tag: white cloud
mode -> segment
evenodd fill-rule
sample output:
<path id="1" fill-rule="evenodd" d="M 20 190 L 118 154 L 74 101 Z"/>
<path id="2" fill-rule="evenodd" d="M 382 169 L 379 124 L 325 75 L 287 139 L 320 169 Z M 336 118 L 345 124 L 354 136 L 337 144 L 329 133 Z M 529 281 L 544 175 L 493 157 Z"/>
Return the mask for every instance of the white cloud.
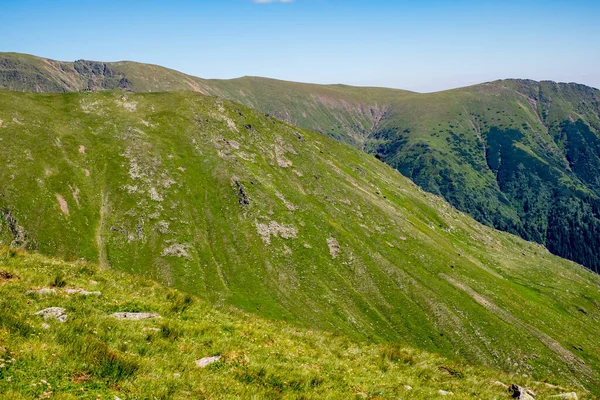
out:
<path id="1" fill-rule="evenodd" d="M 294 1 L 295 0 L 252 0 L 253 3 L 263 4 L 268 3 L 290 3 Z"/>

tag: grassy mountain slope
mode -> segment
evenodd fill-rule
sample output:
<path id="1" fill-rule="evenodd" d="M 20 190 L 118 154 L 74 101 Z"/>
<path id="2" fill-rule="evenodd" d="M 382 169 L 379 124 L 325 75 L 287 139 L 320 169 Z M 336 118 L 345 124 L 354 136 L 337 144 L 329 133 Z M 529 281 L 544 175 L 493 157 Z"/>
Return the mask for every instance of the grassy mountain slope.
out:
<path id="1" fill-rule="evenodd" d="M 119 89 L 127 91 L 166 91 L 187 90 L 203 92 L 204 80 L 162 67 L 148 64 L 142 64 L 128 61 L 108 63 L 84 60 L 80 60 L 73 62 L 64 62 L 18 53 L 0 53 L 0 87 L 8 90 L 32 92 L 55 92 L 88 91 Z"/>
<path id="2" fill-rule="evenodd" d="M 111 89 L 116 88 L 132 91 L 156 91 L 189 90 L 221 96 L 257 109 L 300 127 L 313 130 L 374 154 L 428 191 L 441 195 L 458 209 L 469 213 L 479 221 L 545 245 L 555 254 L 579 262 L 598 273 L 600 264 L 600 91 L 581 85 L 517 80 L 500 81 L 437 93 L 423 94 L 380 88 L 358 88 L 341 85 L 312 85 L 250 77 L 231 80 L 203 80 L 161 67 L 128 62 L 100 63 L 85 61 L 65 63 L 12 53 L 3 53 L 0 57 L 0 87 L 12 90 L 49 92 Z"/>
<path id="3" fill-rule="evenodd" d="M 436 196 L 426 193 L 374 157 L 313 132 L 301 130 L 240 105 L 217 98 L 190 93 L 125 94 L 121 92 L 46 94 L 0 92 L 0 239 L 4 245 L 20 246 L 67 258 L 84 258 L 121 271 L 133 272 L 201 296 L 215 304 L 227 304 L 268 317 L 376 341 L 394 341 L 447 356 L 543 379 L 552 376 L 599 392 L 600 347 L 596 339 L 600 326 L 600 278 L 575 264 L 550 255 L 544 248 L 478 224 Z"/>
<path id="4" fill-rule="evenodd" d="M 312 85 L 254 77 L 247 77 L 229 80 L 207 80 L 190 76 L 174 70 L 154 65 L 126 61 L 109 63 L 81 60 L 73 62 L 63 62 L 17 53 L 0 53 L 0 88 L 14 91 L 43 92 L 93 91 L 115 89 L 138 92 L 193 91 L 224 97 L 263 111 L 292 124 L 319 132 L 361 148 L 388 110 L 391 99 L 411 93 L 406 91 L 380 88 L 358 88 L 341 85 Z"/>
<path id="5" fill-rule="evenodd" d="M 82 262 L 69 263 L 0 247 L 0 396 L 5 399 L 54 398 L 152 399 L 257 398 L 320 398 L 339 399 L 362 398 L 390 399 L 394 398 L 427 399 L 439 397 L 439 390 L 452 391 L 455 398 L 510 398 L 502 384 L 516 383 L 535 390 L 539 396 L 556 395 L 568 390 L 485 368 L 468 366 L 404 346 L 389 344 L 368 344 L 318 331 L 299 329 L 285 323 L 265 320 L 235 309 L 214 309 L 201 300 L 141 278 L 98 268 L 93 264 Z M 162 318 L 137 321 L 120 321 L 109 317 L 113 312 L 140 311 L 158 313 Z M 68 315 L 65 323 L 43 319 L 34 313 L 47 307 L 63 307 Z M 219 360 L 205 368 L 197 368 L 195 361 L 208 356 L 221 356 Z M 67 288 L 86 288 L 102 294 L 87 296 L 67 293 Z M 46 287 L 54 293 L 40 295 L 30 291 Z M 578 390 L 580 398 L 592 398 L 586 391 Z"/>
<path id="6" fill-rule="evenodd" d="M 467 212 L 481 222 L 545 245 L 555 254 L 574 260 L 595 271 L 600 271 L 600 122 L 600 91 L 582 85 L 516 80 L 500 81 L 437 93 L 421 94 L 384 89 L 305 85 L 254 78 L 210 83 L 222 90 L 211 92 L 276 115 L 293 124 L 320 132 L 374 154 L 428 191 L 442 196 L 461 211 Z M 243 94 L 233 88 L 244 87 Z"/>
<path id="7" fill-rule="evenodd" d="M 398 169 L 428 191 L 442 195 L 458 208 L 469 213 L 482 222 L 546 245 L 553 253 L 575 260 L 596 271 L 600 268 L 598 240 L 600 230 L 599 195 L 600 169 L 600 92 L 582 85 L 514 80 L 497 82 L 433 94 L 420 95 L 397 104 L 374 137 L 381 141 L 371 148 L 382 160 Z"/>
<path id="8" fill-rule="evenodd" d="M 239 79 L 225 80 L 208 80 L 209 93 L 235 101 L 270 114 L 284 121 L 300 127 L 318 132 L 366 151 L 368 141 L 389 112 L 394 101 L 415 94 L 407 91 L 382 88 L 355 87 L 343 85 L 321 85 L 297 83 L 256 77 L 244 77 Z"/>
<path id="9" fill-rule="evenodd" d="M 469 213 L 480 222 L 545 245 L 555 254 L 574 260 L 597 272 L 600 266 L 600 91 L 582 85 L 516 80 L 499 81 L 470 87 L 429 94 L 421 94 L 384 89 L 310 85 L 276 81 L 260 78 L 243 78 L 230 81 L 210 81 L 219 90 L 211 92 L 269 113 L 296 125 L 322 133 L 376 155 L 426 190 L 442 196 L 460 210 Z"/>

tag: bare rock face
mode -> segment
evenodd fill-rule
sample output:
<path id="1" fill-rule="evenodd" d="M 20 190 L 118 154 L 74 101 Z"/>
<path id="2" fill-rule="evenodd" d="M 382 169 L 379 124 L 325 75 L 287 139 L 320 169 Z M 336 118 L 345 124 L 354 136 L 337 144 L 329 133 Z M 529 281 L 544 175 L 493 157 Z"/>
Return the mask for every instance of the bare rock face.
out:
<path id="1" fill-rule="evenodd" d="M 147 319 L 160 318 L 160 315 L 154 313 L 132 312 L 119 312 L 109 315 L 112 317 L 117 319 L 126 320 L 138 320 Z"/>
<path id="2" fill-rule="evenodd" d="M 238 176 L 233 175 L 231 179 L 232 183 L 236 186 L 235 187 L 239 200 L 239 202 L 242 206 L 246 206 L 250 204 L 250 200 L 247 192 L 244 186 L 237 177 Z"/>
<path id="3" fill-rule="evenodd" d="M 7 208 L 3 208 L 0 212 L 4 220 L 4 222 L 13 237 L 13 240 L 10 245 L 11 247 L 22 248 L 27 248 L 31 246 L 28 233 L 26 231 L 18 222 L 15 216 L 13 215 L 11 210 Z"/>
<path id="4" fill-rule="evenodd" d="M 67 318 L 66 309 L 58 307 L 51 307 L 39 311 L 34 314 L 37 315 L 43 316 L 44 320 L 51 319 L 55 319 L 60 322 L 66 322 Z"/>
<path id="5" fill-rule="evenodd" d="M 212 357 L 206 357 L 195 361 L 196 366 L 199 367 L 204 368 L 207 366 L 220 360 L 221 356 L 214 356 Z"/>

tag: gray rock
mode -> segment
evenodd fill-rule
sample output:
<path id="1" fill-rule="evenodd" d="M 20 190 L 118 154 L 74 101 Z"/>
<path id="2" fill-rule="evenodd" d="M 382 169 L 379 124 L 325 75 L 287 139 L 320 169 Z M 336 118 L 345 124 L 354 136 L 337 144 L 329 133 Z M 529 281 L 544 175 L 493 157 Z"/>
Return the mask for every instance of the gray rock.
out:
<path id="1" fill-rule="evenodd" d="M 37 315 L 43 316 L 44 319 L 55 319 L 59 321 L 60 322 L 66 322 L 67 318 L 66 309 L 58 307 L 51 307 L 39 311 L 34 314 Z"/>
<path id="2" fill-rule="evenodd" d="M 109 315 L 112 317 L 117 319 L 126 320 L 138 320 L 147 319 L 160 318 L 160 315 L 154 313 L 132 312 L 119 312 Z"/>
<path id="3" fill-rule="evenodd" d="M 42 296 L 49 295 L 54 295 L 58 292 L 55 291 L 57 290 L 53 288 L 40 288 L 42 289 L 30 290 L 26 293 L 30 294 L 34 294 Z"/>
<path id="4" fill-rule="evenodd" d="M 512 384 L 508 389 L 508 391 L 513 393 L 512 397 L 515 399 L 522 400 L 535 400 L 533 396 L 536 393 L 532 391 L 523 387 L 521 387 L 515 384 Z"/>
<path id="5" fill-rule="evenodd" d="M 455 395 L 454 394 L 454 393 L 450 391 L 440 390 L 438 390 L 438 393 L 443 396 Z"/>
<path id="6" fill-rule="evenodd" d="M 405 385 L 404 388 L 405 390 L 409 391 L 413 389 L 412 386 L 408 385 Z"/>
<path id="7" fill-rule="evenodd" d="M 199 367 L 203 368 L 207 366 L 220 360 L 221 356 L 214 356 L 212 357 L 206 357 L 195 361 L 196 366 Z"/>
<path id="8" fill-rule="evenodd" d="M 331 237 L 327 239 L 327 244 L 329 248 L 331 257 L 335 259 L 336 258 L 337 258 L 340 251 L 341 247 L 337 240 L 335 238 Z"/>
<path id="9" fill-rule="evenodd" d="M 552 398 L 572 399 L 577 400 L 578 398 L 577 393 L 575 392 L 571 392 L 567 393 L 564 393 L 556 395 L 550 396 Z"/>
<path id="10" fill-rule="evenodd" d="M 77 294 L 81 295 L 86 296 L 92 295 L 99 296 L 102 294 L 100 291 L 91 291 L 91 292 L 81 288 L 67 288 L 63 291 L 68 294 Z"/>

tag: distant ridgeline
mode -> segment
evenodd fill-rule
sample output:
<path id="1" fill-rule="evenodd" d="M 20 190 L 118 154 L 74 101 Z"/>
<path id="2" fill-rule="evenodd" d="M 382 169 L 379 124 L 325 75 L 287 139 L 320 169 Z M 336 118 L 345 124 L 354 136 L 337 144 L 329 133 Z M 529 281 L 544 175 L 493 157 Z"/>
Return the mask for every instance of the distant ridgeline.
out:
<path id="1" fill-rule="evenodd" d="M 228 98 L 303 128 L 310 129 L 357 147 L 394 167 L 429 192 L 441 195 L 454 206 L 483 223 L 545 245 L 555 254 L 576 261 L 595 271 L 600 272 L 600 91 L 583 85 L 523 80 L 497 81 L 459 89 L 427 94 L 380 88 L 360 88 L 341 85 L 313 85 L 250 77 L 228 80 L 205 80 L 157 66 L 130 62 L 104 63 L 81 61 L 67 63 L 18 54 L 0 54 L 0 87 L 12 90 L 47 92 L 113 89 L 117 88 L 137 92 L 187 90 Z"/>

